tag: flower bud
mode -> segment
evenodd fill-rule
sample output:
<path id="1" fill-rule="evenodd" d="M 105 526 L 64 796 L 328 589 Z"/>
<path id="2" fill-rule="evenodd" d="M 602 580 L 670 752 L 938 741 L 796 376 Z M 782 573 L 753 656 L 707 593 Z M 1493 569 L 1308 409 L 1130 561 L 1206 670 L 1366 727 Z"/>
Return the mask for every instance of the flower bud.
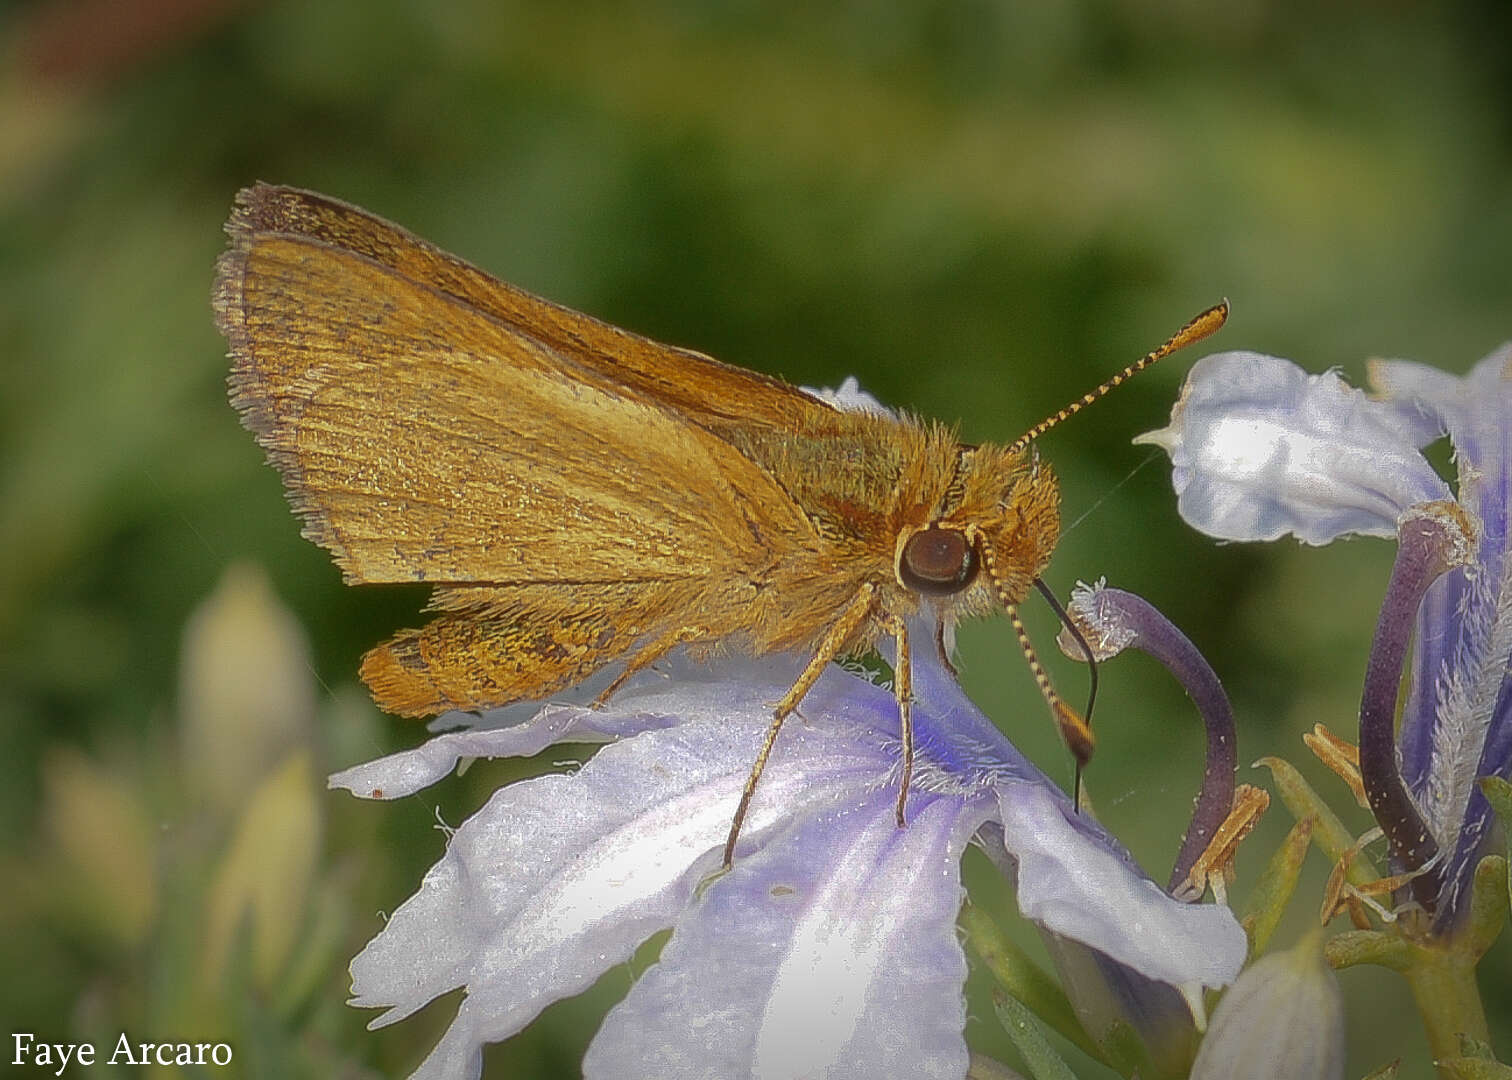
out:
<path id="1" fill-rule="evenodd" d="M 1345 1043 L 1343 1001 L 1335 976 L 1322 957 L 1320 933 L 1314 932 L 1291 950 L 1269 954 L 1247 969 L 1219 1003 L 1194 1065 L 1190 1080 L 1270 1080 L 1279 1076 L 1294 1080 L 1338 1080 L 1343 1076 Z"/>
<path id="2" fill-rule="evenodd" d="M 301 742 L 314 721 L 315 688 L 305 635 L 295 619 L 278 600 L 260 567 L 242 564 L 229 567 L 214 592 L 193 612 L 185 628 L 180 679 L 180 702 L 184 772 L 199 797 L 224 816 L 240 806 L 274 766 Z"/>
<path id="3" fill-rule="evenodd" d="M 252 975 L 259 988 L 270 988 L 284 967 L 304 922 L 310 888 L 317 869 L 322 828 L 317 784 L 309 752 L 298 750 L 264 781 L 247 802 L 208 895 L 203 972 L 207 986 L 217 986 L 242 934 L 249 933 Z"/>

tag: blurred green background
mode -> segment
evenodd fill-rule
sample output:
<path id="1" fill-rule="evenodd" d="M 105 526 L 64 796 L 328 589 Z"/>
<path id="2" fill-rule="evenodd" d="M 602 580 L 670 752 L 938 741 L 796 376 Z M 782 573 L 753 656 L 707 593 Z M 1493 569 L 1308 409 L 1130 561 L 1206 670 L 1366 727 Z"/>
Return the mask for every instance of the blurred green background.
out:
<path id="1" fill-rule="evenodd" d="M 1494 0 L 1395 5 L 1249 0 L 1218 8 L 1185 0 L 838 4 L 642 0 L 637 4 L 57 0 L 9 5 L 0 16 L 0 753 L 8 768 L 0 788 L 0 1024 L 54 1041 L 226 1039 L 240 1075 L 391 1076 L 414 1066 L 449 1017 L 455 998 L 378 1034 L 344 1003 L 347 960 L 412 890 L 455 826 L 503 779 L 540 766 L 490 762 L 404 803 L 368 805 L 323 790 L 325 772 L 418 741 L 421 728 L 377 715 L 354 682 L 359 652 L 416 617 L 423 591 L 345 589 L 323 552 L 302 541 L 272 473 L 224 400 L 225 347 L 211 325 L 208 288 L 233 192 L 255 178 L 312 187 L 363 205 L 527 288 L 652 336 L 816 386 L 854 374 L 885 402 L 960 422 L 967 439 L 1011 439 L 1226 295 L 1235 314 L 1214 348 L 1256 348 L 1358 376 L 1367 355 L 1409 356 L 1461 371 L 1512 334 L 1512 9 Z M 1048 578 L 1060 594 L 1101 574 L 1154 600 L 1204 648 L 1236 698 L 1243 763 L 1269 752 L 1292 758 L 1359 831 L 1366 821 L 1297 739 L 1317 720 L 1348 736 L 1391 545 L 1361 540 L 1322 550 L 1212 545 L 1179 524 L 1164 462 L 1129 438 L 1164 422 L 1184 369 L 1205 347 L 1175 358 L 1040 441 L 1063 481 L 1068 528 Z M 1102 815 L 1163 880 L 1199 776 L 1201 737 L 1181 693 L 1152 665 L 1133 658 L 1106 667 L 1092 788 Z M 1055 776 L 1070 772 L 1003 619 L 962 632 L 966 689 Z M 1403 1076 L 1427 1076 L 1427 1051 L 1403 987 L 1376 968 L 1341 974 L 1351 1009 L 1350 1076 L 1404 1056 Z M 597 1018 L 649 960 L 650 952 L 490 1055 L 490 1076 L 572 1075 Z M 1504 940 L 1483 964 L 1483 986 L 1502 1053 L 1512 1052 L 1512 950 Z M 1239 898 L 1289 824 L 1278 804 L 1241 856 Z M 967 1035 L 978 1050 L 1014 1060 L 984 997 L 974 996 Z M 1038 944 L 973 856 L 968 878 L 1032 949 Z M 1326 868 L 1315 854 L 1284 945 L 1313 918 Z M 1054 621 L 1032 609 L 1031 629 L 1048 651 Z M 1051 661 L 1073 701 L 1084 673 Z"/>

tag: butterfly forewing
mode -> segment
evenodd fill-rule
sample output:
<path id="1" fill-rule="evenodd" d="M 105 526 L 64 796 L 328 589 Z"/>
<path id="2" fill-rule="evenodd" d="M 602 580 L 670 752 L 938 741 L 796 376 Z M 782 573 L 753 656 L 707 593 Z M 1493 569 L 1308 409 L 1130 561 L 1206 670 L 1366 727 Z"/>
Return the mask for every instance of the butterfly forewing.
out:
<path id="1" fill-rule="evenodd" d="M 805 534 L 806 520 L 769 475 L 726 443 L 654 397 L 626 392 L 533 336 L 396 266 L 307 235 L 254 231 L 243 214 L 232 219 L 233 246 L 221 263 L 216 295 L 219 320 L 233 351 L 232 400 L 277 466 L 312 539 L 331 550 L 350 581 L 518 582 L 629 581 L 707 576 L 726 566 L 759 565 L 767 559 L 766 537 Z"/>
<path id="2" fill-rule="evenodd" d="M 829 405 L 776 378 L 723 363 L 693 351 L 664 345 L 533 295 L 497 279 L 390 222 L 328 196 L 294 188 L 259 185 L 240 192 L 229 228 L 251 238 L 276 233 L 304 237 L 323 245 L 361 255 L 398 272 L 403 277 L 460 300 L 473 309 L 525 333 L 580 369 L 581 378 L 596 376 L 634 396 L 647 396 L 691 417 L 707 416 L 786 429 L 802 428 L 807 420 L 835 412 Z"/>

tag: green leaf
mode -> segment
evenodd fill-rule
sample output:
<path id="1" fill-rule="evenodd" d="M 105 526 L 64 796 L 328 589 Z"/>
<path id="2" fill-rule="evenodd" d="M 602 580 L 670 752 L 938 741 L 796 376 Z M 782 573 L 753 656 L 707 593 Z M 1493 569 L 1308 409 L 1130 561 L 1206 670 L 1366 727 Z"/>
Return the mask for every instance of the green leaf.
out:
<path id="1" fill-rule="evenodd" d="M 1076 1080 L 1075 1075 L 1053 1047 L 1039 1022 L 1025 1005 L 1002 991 L 994 991 L 994 1007 L 1001 1023 L 1019 1051 L 1035 1080 Z"/>
<path id="2" fill-rule="evenodd" d="M 1436 1063 L 1439 1075 L 1447 1080 L 1512 1080 L 1512 1067 L 1497 1062 L 1475 1057 L 1454 1057 L 1439 1059 Z"/>
<path id="3" fill-rule="evenodd" d="M 1106 1056 L 1116 1070 L 1125 1077 L 1160 1077 L 1166 1074 L 1161 1071 L 1153 1060 L 1149 1050 L 1137 1032 L 1128 1024 L 1121 1020 L 1114 1022 L 1102 1037 Z"/>
<path id="4" fill-rule="evenodd" d="M 1505 825 L 1512 825 L 1512 783 L 1500 777 L 1487 776 L 1480 778 L 1477 782 L 1486 798 Z"/>
<path id="5" fill-rule="evenodd" d="M 1490 949 L 1507 923 L 1510 903 L 1508 894 L 1509 860 L 1501 855 L 1486 855 L 1477 865 L 1473 880 L 1466 928 L 1467 932 L 1462 938 L 1463 944 L 1476 961 Z"/>
<path id="6" fill-rule="evenodd" d="M 1023 1080 L 1022 1074 L 996 1060 L 977 1053 L 971 1053 L 965 1080 Z"/>
<path id="7" fill-rule="evenodd" d="M 1069 1000 L 1054 980 L 1048 975 L 1021 949 L 1003 934 L 991 917 L 979 907 L 968 902 L 962 909 L 959 921 L 968 942 L 1004 990 L 1040 1018 L 1054 1030 L 1091 1056 L 1103 1060 L 1102 1055 L 1080 1023 Z"/>
<path id="8" fill-rule="evenodd" d="M 1508 865 L 1507 884 L 1510 902 L 1512 902 L 1512 784 L 1500 777 L 1488 776 L 1479 779 L 1478 783 L 1482 792 L 1501 821 L 1508 845 L 1507 859 Z"/>
<path id="9" fill-rule="evenodd" d="M 1240 920 L 1250 940 L 1249 955 L 1252 960 L 1263 953 L 1293 894 L 1317 821 L 1314 816 L 1299 819 L 1275 852 L 1249 898 L 1245 913 Z"/>
<path id="10" fill-rule="evenodd" d="M 1316 818 L 1312 834 L 1314 842 L 1332 863 L 1336 863 L 1354 843 L 1354 837 L 1330 808 L 1291 764 L 1280 758 L 1264 757 L 1255 763 L 1271 770 L 1280 798 L 1297 821 Z M 1379 876 L 1372 862 L 1363 852 L 1353 859 L 1346 876 L 1348 881 L 1358 886 L 1377 880 Z"/>

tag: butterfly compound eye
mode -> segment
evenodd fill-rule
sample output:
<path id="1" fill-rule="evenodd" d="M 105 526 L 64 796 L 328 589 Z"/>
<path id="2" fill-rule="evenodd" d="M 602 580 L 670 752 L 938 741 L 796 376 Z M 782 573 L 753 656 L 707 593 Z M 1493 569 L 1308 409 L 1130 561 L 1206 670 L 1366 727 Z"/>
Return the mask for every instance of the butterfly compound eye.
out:
<path id="1" fill-rule="evenodd" d="M 918 592 L 931 595 L 944 595 L 958 592 L 970 584 L 977 570 L 977 555 L 961 531 L 931 526 L 914 534 L 905 544 L 899 567 L 899 576 L 905 585 Z"/>

